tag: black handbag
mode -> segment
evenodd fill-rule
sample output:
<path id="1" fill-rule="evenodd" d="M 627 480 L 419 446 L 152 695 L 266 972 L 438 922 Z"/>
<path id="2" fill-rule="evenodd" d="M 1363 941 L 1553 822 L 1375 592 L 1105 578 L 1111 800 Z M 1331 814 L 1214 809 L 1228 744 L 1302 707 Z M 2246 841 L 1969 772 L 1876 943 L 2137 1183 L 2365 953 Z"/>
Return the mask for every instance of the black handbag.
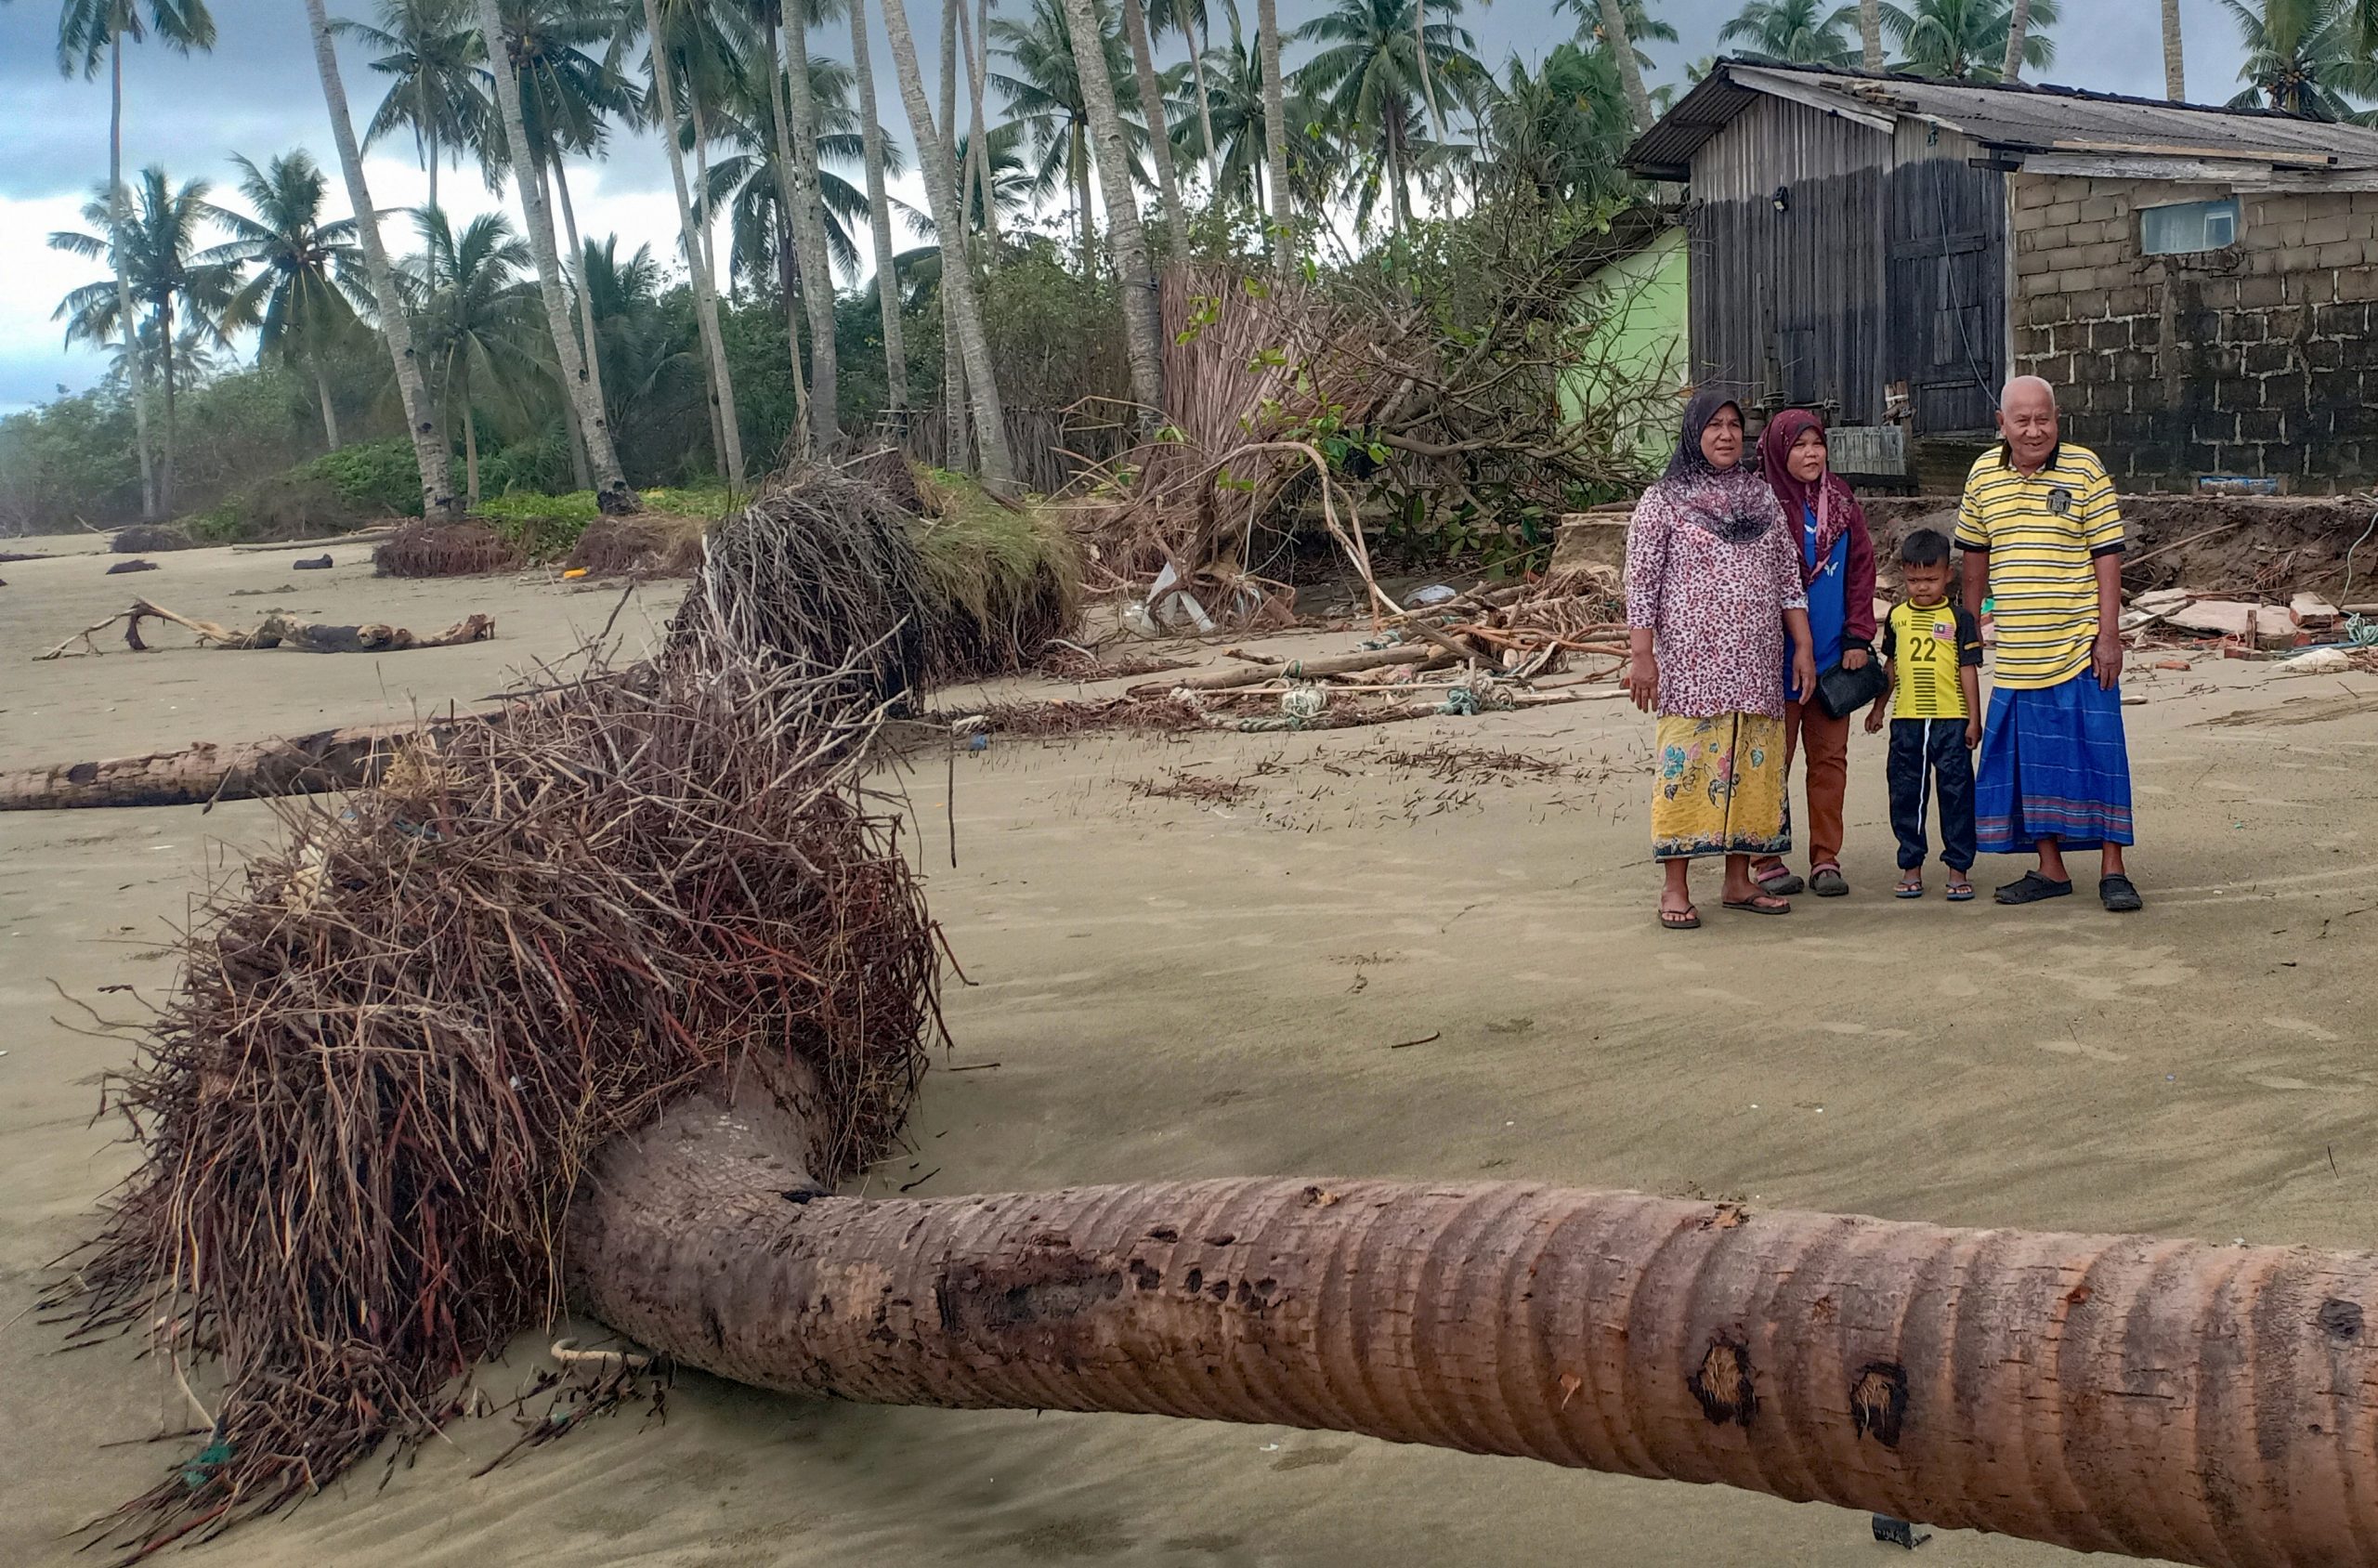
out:
<path id="1" fill-rule="evenodd" d="M 1854 671 L 1838 662 L 1820 674 L 1817 680 L 1816 701 L 1835 720 L 1847 719 L 1873 703 L 1888 690 L 1888 683 L 1881 660 L 1871 656 L 1863 667 Z"/>

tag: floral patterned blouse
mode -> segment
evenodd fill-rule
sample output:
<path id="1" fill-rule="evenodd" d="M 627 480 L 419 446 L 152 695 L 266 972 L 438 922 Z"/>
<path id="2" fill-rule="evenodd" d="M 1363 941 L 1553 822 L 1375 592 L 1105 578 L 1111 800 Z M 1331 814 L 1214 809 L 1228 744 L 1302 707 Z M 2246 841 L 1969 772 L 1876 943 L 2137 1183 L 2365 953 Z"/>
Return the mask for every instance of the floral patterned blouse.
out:
<path id="1" fill-rule="evenodd" d="M 1653 485 L 1637 504 L 1628 531 L 1626 584 L 1629 626 L 1653 629 L 1659 673 L 1657 708 L 1662 714 L 1706 718 L 1735 712 L 1784 716 L 1786 639 L 1784 612 L 1807 608 L 1797 548 L 1779 503 L 1763 478 L 1742 464 L 1733 469 L 1669 478 Z"/>

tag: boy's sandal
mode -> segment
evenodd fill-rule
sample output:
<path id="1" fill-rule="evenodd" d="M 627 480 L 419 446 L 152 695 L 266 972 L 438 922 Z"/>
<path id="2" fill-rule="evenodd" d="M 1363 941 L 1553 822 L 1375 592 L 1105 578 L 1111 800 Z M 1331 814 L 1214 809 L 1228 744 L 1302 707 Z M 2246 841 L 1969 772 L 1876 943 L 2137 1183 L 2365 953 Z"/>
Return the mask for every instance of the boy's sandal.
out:
<path id="1" fill-rule="evenodd" d="M 2024 905 L 2067 895 L 2073 892 L 2071 880 L 2058 881 L 2046 878 L 2032 869 L 2016 882 L 2002 885 L 1995 890 L 1994 898 L 2000 905 Z"/>
<path id="2" fill-rule="evenodd" d="M 1697 909 L 1691 904 L 1680 909 L 1661 908 L 1657 911 L 1659 921 L 1663 929 L 1673 931 L 1687 931 L 1700 928 L 1701 921 Z"/>
<path id="3" fill-rule="evenodd" d="M 1913 874 L 1902 877 L 1894 888 L 1894 896 L 1902 899 L 1915 899 L 1924 896 L 1925 887 L 1921 876 Z"/>
<path id="4" fill-rule="evenodd" d="M 1946 886 L 1946 898 L 1952 902 L 1971 901 L 1977 895 L 1972 883 L 1963 875 L 1952 876 Z"/>
<path id="5" fill-rule="evenodd" d="M 1850 890 L 1838 866 L 1827 865 L 1812 869 L 1809 884 L 1810 890 L 1820 897 L 1837 897 L 1846 895 Z"/>
<path id="6" fill-rule="evenodd" d="M 1763 892 L 1745 899 L 1722 899 L 1723 907 L 1730 910 L 1765 915 L 1786 915 L 1793 908 L 1787 899 Z"/>
<path id="7" fill-rule="evenodd" d="M 2099 886 L 2101 904 L 2109 912 L 2134 912 L 2143 908 L 2143 898 L 2126 875 L 2116 873 L 2102 878 Z"/>

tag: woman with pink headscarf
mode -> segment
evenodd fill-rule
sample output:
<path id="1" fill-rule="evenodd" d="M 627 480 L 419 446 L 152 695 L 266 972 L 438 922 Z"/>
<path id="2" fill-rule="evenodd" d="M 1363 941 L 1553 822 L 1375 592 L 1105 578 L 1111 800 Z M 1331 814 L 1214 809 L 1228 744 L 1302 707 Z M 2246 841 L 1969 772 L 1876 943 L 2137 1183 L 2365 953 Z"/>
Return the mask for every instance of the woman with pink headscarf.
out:
<path id="1" fill-rule="evenodd" d="M 1758 441 L 1763 475 L 1783 506 L 1800 567 L 1817 671 L 1862 668 L 1872 658 L 1875 570 L 1874 547 L 1862 510 L 1846 482 L 1829 470 L 1823 421 L 1807 410 L 1785 410 L 1770 420 Z M 1784 718 L 1784 766 L 1787 777 L 1796 755 L 1804 759 L 1810 871 L 1805 884 L 1777 855 L 1755 861 L 1752 873 L 1766 891 L 1784 896 L 1807 889 L 1820 896 L 1841 896 L 1849 890 L 1840 869 L 1850 717 L 1831 716 L 1809 690 L 1787 701 Z"/>

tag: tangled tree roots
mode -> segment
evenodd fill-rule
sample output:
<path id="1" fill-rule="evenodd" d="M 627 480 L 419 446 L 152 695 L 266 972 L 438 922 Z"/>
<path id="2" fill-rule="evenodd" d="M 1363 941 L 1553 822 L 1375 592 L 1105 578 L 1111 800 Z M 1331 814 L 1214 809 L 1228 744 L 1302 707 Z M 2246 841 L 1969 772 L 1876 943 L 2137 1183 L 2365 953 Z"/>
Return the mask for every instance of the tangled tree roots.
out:
<path id="1" fill-rule="evenodd" d="M 704 637 L 629 679 L 587 683 L 573 699 L 413 747 L 340 811 L 287 804 L 288 847 L 251 862 L 242 884 L 218 892 L 185 942 L 186 981 L 110 1101 L 131 1118 L 147 1156 L 81 1267 L 80 1337 L 138 1326 L 176 1363 L 219 1356 L 224 1383 L 203 1449 L 130 1508 L 132 1528 L 146 1548 L 273 1509 L 334 1478 L 385 1436 L 417 1441 L 461 1409 L 457 1379 L 560 1303 L 565 1217 L 589 1153 L 714 1077 L 784 1084 L 806 1113 L 808 1173 L 829 1182 L 877 1157 L 897 1132 L 937 1016 L 938 947 L 890 820 L 870 814 L 852 774 L 874 710 L 844 701 L 841 672 L 752 664 Z"/>
<path id="2" fill-rule="evenodd" d="M 517 544 L 505 540 L 484 522 L 423 520 L 407 523 L 373 550 L 375 571 L 382 576 L 424 578 L 474 575 L 516 569 L 526 563 L 526 555 Z"/>
<path id="3" fill-rule="evenodd" d="M 1082 620 L 1081 547 L 1052 513 L 1012 505 L 960 477 L 934 474 L 920 488 L 919 547 L 932 598 L 927 674 L 935 685 L 1029 669 L 1056 641 L 1077 634 Z"/>
<path id="4" fill-rule="evenodd" d="M 906 512 L 882 490 L 830 465 L 804 469 L 706 535 L 702 569 L 669 633 L 672 647 L 686 647 L 718 634 L 760 659 L 811 676 L 835 678 L 847 695 L 870 704 L 900 707 L 925 684 L 928 641 L 928 587 Z"/>

